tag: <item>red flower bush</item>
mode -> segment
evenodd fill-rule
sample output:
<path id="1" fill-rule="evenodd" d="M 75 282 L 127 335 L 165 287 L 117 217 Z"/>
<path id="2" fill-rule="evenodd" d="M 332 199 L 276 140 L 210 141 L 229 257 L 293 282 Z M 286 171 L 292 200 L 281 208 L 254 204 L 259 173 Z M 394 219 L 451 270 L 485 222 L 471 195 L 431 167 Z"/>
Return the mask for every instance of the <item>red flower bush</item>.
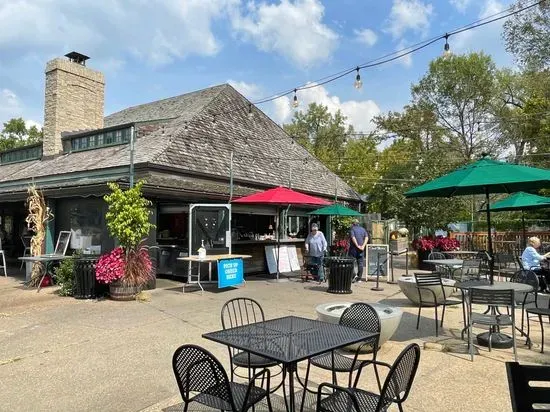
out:
<path id="1" fill-rule="evenodd" d="M 125 273 L 126 266 L 125 255 L 124 251 L 122 247 L 117 247 L 109 253 L 102 255 L 99 259 L 96 266 L 96 278 L 100 283 L 109 284 L 122 279 Z"/>
<path id="2" fill-rule="evenodd" d="M 413 249 L 421 251 L 431 251 L 434 249 L 438 249 L 441 251 L 449 251 L 458 249 L 460 246 L 460 242 L 456 239 L 445 237 L 439 236 L 435 238 L 432 236 L 424 236 L 414 240 L 413 243 Z"/>

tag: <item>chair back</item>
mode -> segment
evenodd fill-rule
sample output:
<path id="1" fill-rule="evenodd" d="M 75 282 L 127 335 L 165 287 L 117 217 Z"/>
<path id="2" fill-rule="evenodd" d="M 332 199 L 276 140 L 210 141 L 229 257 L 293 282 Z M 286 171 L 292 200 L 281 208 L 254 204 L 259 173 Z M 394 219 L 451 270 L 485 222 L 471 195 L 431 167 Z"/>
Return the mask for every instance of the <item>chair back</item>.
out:
<path id="1" fill-rule="evenodd" d="M 521 365 L 516 362 L 506 362 L 506 368 L 513 412 L 530 412 L 550 408 L 550 373 L 550 366 L 528 365 Z M 533 404 L 537 404 L 537 409 L 534 409 Z"/>
<path id="2" fill-rule="evenodd" d="M 31 241 L 32 237 L 30 236 L 21 236 L 21 240 L 24 246 L 24 248 L 29 248 L 30 250 L 31 245 Z"/>
<path id="3" fill-rule="evenodd" d="M 510 306 L 512 309 L 512 315 L 515 304 L 514 295 L 514 290 L 512 289 L 494 290 L 496 289 L 485 289 L 473 287 L 469 289 L 469 298 L 470 304 L 478 304 L 490 306 Z"/>
<path id="4" fill-rule="evenodd" d="M 518 283 L 527 284 L 533 287 L 535 293 L 539 288 L 539 281 L 538 277 L 534 271 L 528 270 L 523 269 L 516 272 L 513 275 L 510 279 L 510 282 Z"/>
<path id="5" fill-rule="evenodd" d="M 408 345 L 397 358 L 393 364 L 388 374 L 382 389 L 376 410 L 378 411 L 383 410 L 392 402 L 400 404 L 406 400 L 409 394 L 418 366 L 420 358 L 420 348 L 418 344 L 414 343 Z"/>
<path id="6" fill-rule="evenodd" d="M 443 286 L 441 274 L 437 273 L 414 273 L 415 280 L 418 287 L 437 286 Z"/>
<path id="7" fill-rule="evenodd" d="M 196 345 L 187 344 L 179 347 L 175 352 L 173 356 L 172 363 L 173 369 L 178 386 L 183 399 L 187 402 L 190 401 L 190 392 L 206 393 L 210 396 L 221 399 L 229 404 L 234 411 L 236 409 L 233 400 L 228 377 L 223 367 L 216 357 L 205 349 Z"/>
<path id="8" fill-rule="evenodd" d="M 428 256 L 428 260 L 434 260 L 447 259 L 447 258 L 444 253 L 438 252 L 431 252 Z"/>
<path id="9" fill-rule="evenodd" d="M 265 319 L 263 310 L 259 303 L 253 299 L 249 298 L 235 298 L 226 302 L 223 306 L 221 312 L 221 321 L 223 329 L 226 329 L 264 321 Z"/>
<path id="10" fill-rule="evenodd" d="M 380 333 L 381 329 L 381 323 L 377 312 L 373 306 L 365 303 L 355 303 L 345 309 L 340 318 L 339 324 L 345 326 L 376 333 Z"/>

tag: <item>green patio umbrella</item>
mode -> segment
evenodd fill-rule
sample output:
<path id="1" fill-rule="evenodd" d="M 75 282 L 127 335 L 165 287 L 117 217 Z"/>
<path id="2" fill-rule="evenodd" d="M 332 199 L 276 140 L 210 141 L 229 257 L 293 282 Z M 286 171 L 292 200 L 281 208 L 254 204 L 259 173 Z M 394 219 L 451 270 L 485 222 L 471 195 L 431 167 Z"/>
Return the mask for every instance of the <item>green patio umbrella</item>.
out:
<path id="1" fill-rule="evenodd" d="M 521 210 L 522 216 L 523 245 L 525 248 L 526 241 L 526 237 L 524 213 L 525 210 L 530 210 L 546 208 L 550 208 L 550 198 L 523 192 L 518 192 L 510 196 L 497 202 L 490 206 L 490 211 L 514 211 Z"/>
<path id="2" fill-rule="evenodd" d="M 417 197 L 448 197 L 465 195 L 482 194 L 486 196 L 488 232 L 488 251 L 490 256 L 489 267 L 491 285 L 493 281 L 493 268 L 494 264 L 491 231 L 489 193 L 511 193 L 523 190 L 533 190 L 550 187 L 550 170 L 530 167 L 493 160 L 485 156 L 482 159 L 461 167 L 454 171 L 412 189 L 405 193 L 406 197 L 412 198 Z"/>
<path id="3" fill-rule="evenodd" d="M 331 205 L 309 212 L 308 211 L 308 215 L 320 215 L 341 216 L 361 216 L 361 213 L 337 203 Z"/>

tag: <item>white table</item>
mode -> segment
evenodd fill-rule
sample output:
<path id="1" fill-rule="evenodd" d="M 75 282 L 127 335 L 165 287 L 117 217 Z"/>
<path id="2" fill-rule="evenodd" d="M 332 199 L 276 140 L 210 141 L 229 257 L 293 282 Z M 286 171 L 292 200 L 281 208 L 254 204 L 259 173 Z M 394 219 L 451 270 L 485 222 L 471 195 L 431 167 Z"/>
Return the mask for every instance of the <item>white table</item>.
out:
<path id="1" fill-rule="evenodd" d="M 215 283 L 217 282 L 212 280 L 212 262 L 216 262 L 220 260 L 233 259 L 242 259 L 251 258 L 251 255 L 229 254 L 221 254 L 217 255 L 208 255 L 204 258 L 201 259 L 197 256 L 193 256 L 177 258 L 177 260 L 182 261 L 188 261 L 188 273 L 187 282 L 183 285 L 182 289 L 182 293 L 186 292 L 185 291 L 185 285 L 196 284 L 200 287 L 202 293 L 204 290 L 201 283 L 200 276 L 201 278 L 200 269 L 200 263 L 207 262 L 209 266 L 209 272 L 208 281 L 203 281 L 202 283 Z M 195 281 L 192 280 L 192 262 L 198 263 L 198 267 L 197 280 Z"/>
<path id="2" fill-rule="evenodd" d="M 44 272 L 41 278 L 37 288 L 37 292 L 40 292 L 41 284 L 45 276 L 48 272 L 48 268 L 52 262 L 64 260 L 73 258 L 73 255 L 49 254 L 44 255 L 19 257 L 18 259 L 25 262 L 26 266 L 25 275 L 25 281 L 26 283 L 30 282 L 32 274 L 32 268 L 34 263 L 38 262 L 42 264 L 44 268 Z"/>

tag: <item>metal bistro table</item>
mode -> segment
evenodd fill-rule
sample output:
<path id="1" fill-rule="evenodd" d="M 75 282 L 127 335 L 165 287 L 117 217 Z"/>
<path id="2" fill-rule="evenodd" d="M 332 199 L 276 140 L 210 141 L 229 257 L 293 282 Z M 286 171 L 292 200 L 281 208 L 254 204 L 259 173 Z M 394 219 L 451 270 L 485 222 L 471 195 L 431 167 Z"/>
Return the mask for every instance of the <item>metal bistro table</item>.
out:
<path id="1" fill-rule="evenodd" d="M 340 325 L 294 316 L 285 317 L 219 331 L 202 334 L 203 338 L 274 360 L 282 364 L 288 378 L 289 394 L 289 404 L 285 398 L 288 411 L 295 412 L 294 374 L 297 370 L 297 363 L 316 355 L 330 351 L 371 338 L 378 334 Z"/>
<path id="2" fill-rule="evenodd" d="M 19 257 L 18 259 L 26 263 L 26 270 L 25 283 L 30 282 L 32 273 L 32 267 L 35 262 L 40 262 L 44 267 L 44 273 L 41 278 L 37 288 L 37 292 L 39 292 L 41 287 L 42 282 L 46 274 L 48 274 L 50 266 L 54 262 L 67 259 L 71 259 L 74 257 L 72 255 L 50 254 L 44 254 L 46 255 L 33 256 Z"/>
<path id="3" fill-rule="evenodd" d="M 187 282 L 183 284 L 182 291 L 184 294 L 186 285 L 197 284 L 200 288 L 202 293 L 204 289 L 201 283 L 201 279 L 200 263 L 207 262 L 209 266 L 208 275 L 208 281 L 203 281 L 202 283 L 215 283 L 218 281 L 212 281 L 212 262 L 216 262 L 220 260 L 233 259 L 242 259 L 251 258 L 251 255 L 231 254 L 222 254 L 218 255 L 207 255 L 205 258 L 201 259 L 197 256 L 193 256 L 177 258 L 178 261 L 188 261 L 188 273 Z M 192 263 L 194 262 L 198 263 L 198 267 L 197 280 L 195 281 L 192 280 Z"/>
<path id="4" fill-rule="evenodd" d="M 528 293 L 533 290 L 532 286 L 523 283 L 507 282 L 495 282 L 492 286 L 488 280 L 469 280 L 471 281 L 457 282 L 455 283 L 455 287 L 461 289 L 463 301 L 463 314 L 465 322 L 465 326 L 461 332 L 461 337 L 463 338 L 465 332 L 468 328 L 469 321 L 466 314 L 468 312 L 465 307 L 465 294 L 468 289 L 472 288 L 476 288 L 488 290 L 507 290 L 512 289 L 516 293 Z M 507 348 L 511 348 L 513 344 L 511 336 L 498 332 L 493 332 L 491 340 L 492 347 L 504 349 Z M 492 332 L 485 332 L 477 335 L 478 344 L 484 346 L 488 346 L 489 337 Z M 520 333 L 524 334 L 523 330 L 514 326 Z M 498 309 L 493 307 L 492 306 L 491 311 L 495 311 Z"/>
<path id="5" fill-rule="evenodd" d="M 448 272 L 449 276 L 453 276 L 452 275 L 454 269 L 458 269 L 462 267 L 464 260 L 462 259 L 427 259 L 429 260 L 424 260 L 425 263 L 430 263 L 436 265 L 444 266 Z"/>

